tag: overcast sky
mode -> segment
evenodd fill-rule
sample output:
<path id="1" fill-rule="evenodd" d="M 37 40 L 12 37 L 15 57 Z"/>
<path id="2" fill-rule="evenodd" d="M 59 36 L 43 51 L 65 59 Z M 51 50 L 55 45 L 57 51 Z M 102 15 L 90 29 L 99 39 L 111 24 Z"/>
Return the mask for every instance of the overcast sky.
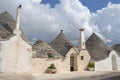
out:
<path id="1" fill-rule="evenodd" d="M 47 2 L 40 0 L 1 0 L 0 3 L 0 13 L 1 13 L 6 10 L 15 18 L 16 14 L 16 8 L 21 2 L 22 6 L 21 22 L 21 26 L 24 32 L 29 38 L 32 41 L 40 40 L 44 40 L 48 42 L 52 41 L 59 33 L 61 29 L 64 30 L 65 35 L 75 44 L 77 44 L 77 42 L 80 36 L 79 37 L 79 33 L 78 29 L 82 28 L 86 29 L 85 30 L 86 39 L 94 32 L 102 38 L 107 44 L 111 45 L 120 43 L 120 1 L 118 0 L 114 0 L 117 2 L 113 2 L 113 0 L 102 0 L 100 1 L 104 1 L 100 3 L 99 0 L 94 0 L 96 1 L 92 0 L 93 3 L 89 3 L 90 0 L 86 0 L 87 2 L 81 0 L 81 2 L 78 0 L 59 0 L 59 2 L 52 2 L 54 0 L 45 0 L 47 1 L 51 1 L 51 2 Z M 95 4 L 90 7 L 90 4 L 93 4 L 94 3 Z M 98 1 L 99 5 L 97 5 L 97 1 Z M 101 7 L 100 5 L 101 3 Z"/>

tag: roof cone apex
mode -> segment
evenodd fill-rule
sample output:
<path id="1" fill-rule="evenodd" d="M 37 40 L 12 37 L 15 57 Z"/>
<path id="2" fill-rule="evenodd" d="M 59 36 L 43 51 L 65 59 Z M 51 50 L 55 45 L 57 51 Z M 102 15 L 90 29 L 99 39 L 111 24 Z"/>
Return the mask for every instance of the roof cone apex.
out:
<path id="1" fill-rule="evenodd" d="M 15 19 L 11 16 L 11 14 L 6 10 L 0 14 L 1 17 L 6 17 L 11 19 Z"/>
<path id="2" fill-rule="evenodd" d="M 79 29 L 79 31 L 84 31 L 84 28 L 80 28 L 82 29 Z"/>
<path id="3" fill-rule="evenodd" d="M 23 7 L 22 6 L 21 3 L 18 7 L 19 8 Z"/>
<path id="4" fill-rule="evenodd" d="M 60 30 L 61 34 L 64 30 Z"/>

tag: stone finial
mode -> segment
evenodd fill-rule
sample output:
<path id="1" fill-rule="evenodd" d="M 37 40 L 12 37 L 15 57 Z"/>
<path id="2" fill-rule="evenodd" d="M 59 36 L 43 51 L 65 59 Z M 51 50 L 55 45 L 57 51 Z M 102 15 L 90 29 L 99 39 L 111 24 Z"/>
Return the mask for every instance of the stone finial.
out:
<path id="1" fill-rule="evenodd" d="M 65 30 L 60 30 L 62 32 Z"/>
<path id="2" fill-rule="evenodd" d="M 82 28 L 80 29 L 78 30 L 80 31 L 84 31 L 84 29 Z"/>
<path id="3" fill-rule="evenodd" d="M 18 7 L 19 8 L 23 7 L 22 6 L 21 3 Z"/>

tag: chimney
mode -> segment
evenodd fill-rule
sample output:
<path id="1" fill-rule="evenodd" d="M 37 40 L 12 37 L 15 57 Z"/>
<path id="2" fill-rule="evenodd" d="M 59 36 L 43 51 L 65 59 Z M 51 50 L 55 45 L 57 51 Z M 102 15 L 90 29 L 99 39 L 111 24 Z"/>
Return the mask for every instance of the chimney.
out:
<path id="1" fill-rule="evenodd" d="M 20 21 L 21 11 L 21 7 L 23 6 L 19 5 L 17 8 L 16 19 L 16 26 L 13 33 L 16 34 L 21 34 L 20 25 Z"/>
<path id="2" fill-rule="evenodd" d="M 79 46 L 78 45 L 79 50 L 87 49 L 86 48 L 85 40 L 84 29 L 79 29 L 80 33 L 80 37 Z"/>

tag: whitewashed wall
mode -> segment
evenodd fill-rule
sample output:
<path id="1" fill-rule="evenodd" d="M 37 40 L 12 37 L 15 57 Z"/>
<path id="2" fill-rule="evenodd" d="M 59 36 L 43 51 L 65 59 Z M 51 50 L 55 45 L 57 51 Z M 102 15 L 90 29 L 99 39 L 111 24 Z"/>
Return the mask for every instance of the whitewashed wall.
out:
<path id="1" fill-rule="evenodd" d="M 117 67 L 119 71 L 120 69 L 120 56 L 117 56 Z"/>
<path id="2" fill-rule="evenodd" d="M 111 71 L 112 69 L 111 57 L 109 57 L 106 59 L 101 61 L 95 62 L 95 71 Z"/>
<path id="3" fill-rule="evenodd" d="M 19 35 L 17 35 L 13 37 L 6 41 L 0 41 L 1 45 L 0 56 L 0 72 L 28 72 L 26 71 L 30 70 L 31 65 L 32 53 L 32 47 L 23 40 L 22 39 Z"/>
<path id="4" fill-rule="evenodd" d="M 119 70 L 120 68 L 120 62 L 119 64 L 120 58 L 114 50 L 110 52 L 109 57 L 103 60 L 96 62 L 95 63 L 95 71 L 112 71 L 112 55 L 115 55 L 117 60 L 117 66 Z"/>

